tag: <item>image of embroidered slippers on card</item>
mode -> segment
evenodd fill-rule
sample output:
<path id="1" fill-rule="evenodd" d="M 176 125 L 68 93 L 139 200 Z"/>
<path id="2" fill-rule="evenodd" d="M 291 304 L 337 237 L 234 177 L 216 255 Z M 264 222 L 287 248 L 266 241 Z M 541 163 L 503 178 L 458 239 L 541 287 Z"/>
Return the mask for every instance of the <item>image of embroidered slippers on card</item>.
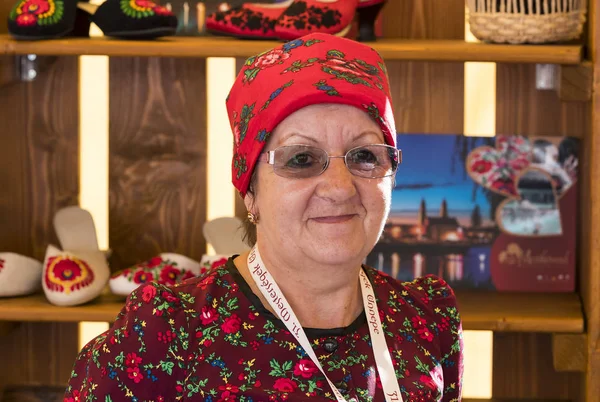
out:
<path id="1" fill-rule="evenodd" d="M 58 306 L 73 306 L 87 303 L 100 295 L 108 282 L 110 274 L 105 252 L 99 249 L 94 221 L 89 212 L 76 206 L 59 209 L 54 218 L 54 226 L 61 248 L 52 245 L 48 246 L 45 258 L 42 282 L 44 292 L 49 302 Z"/>
<path id="2" fill-rule="evenodd" d="M 29 257 L 14 253 L 8 252 L 4 252 L 0 254 L 0 297 L 14 297 L 30 295 L 41 290 L 41 282 L 43 267 L 41 262 Z"/>
<path id="3" fill-rule="evenodd" d="M 498 207 L 496 213 L 496 219 L 501 230 L 506 233 L 519 236 L 549 236 L 562 234 L 561 216 L 558 204 L 558 197 L 553 179 L 545 170 L 530 168 L 520 175 L 517 180 L 517 186 L 518 196 L 504 201 Z"/>

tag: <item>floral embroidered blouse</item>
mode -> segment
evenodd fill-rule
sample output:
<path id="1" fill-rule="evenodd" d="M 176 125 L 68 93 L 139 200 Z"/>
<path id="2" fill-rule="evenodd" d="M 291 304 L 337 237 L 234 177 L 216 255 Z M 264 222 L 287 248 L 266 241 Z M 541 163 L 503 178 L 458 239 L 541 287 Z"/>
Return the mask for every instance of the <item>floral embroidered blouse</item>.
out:
<path id="1" fill-rule="evenodd" d="M 237 270 L 231 257 L 226 264 L 216 267 L 197 277 L 172 286 L 146 284 L 131 293 L 112 327 L 86 345 L 77 358 L 65 396 L 65 401 L 139 402 L 146 401 L 262 402 L 275 401 L 336 401 L 324 377 L 282 323 L 264 307 Z M 454 293 L 444 281 L 433 276 L 427 276 L 408 283 L 402 283 L 367 266 L 366 271 L 377 295 L 377 303 L 404 402 L 460 401 L 462 373 L 462 330 Z M 385 401 L 372 352 L 366 317 L 363 312 L 349 327 L 336 329 L 305 329 L 314 350 L 329 378 L 349 401 Z"/>

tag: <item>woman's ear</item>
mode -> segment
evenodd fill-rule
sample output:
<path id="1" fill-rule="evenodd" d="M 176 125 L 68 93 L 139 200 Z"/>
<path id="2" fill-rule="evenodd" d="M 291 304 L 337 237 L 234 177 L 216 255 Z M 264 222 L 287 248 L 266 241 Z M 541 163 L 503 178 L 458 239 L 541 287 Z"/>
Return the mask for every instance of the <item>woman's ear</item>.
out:
<path id="1" fill-rule="evenodd" d="M 256 214 L 255 207 L 255 199 L 254 195 L 250 192 L 247 192 L 244 198 L 244 203 L 247 211 Z"/>

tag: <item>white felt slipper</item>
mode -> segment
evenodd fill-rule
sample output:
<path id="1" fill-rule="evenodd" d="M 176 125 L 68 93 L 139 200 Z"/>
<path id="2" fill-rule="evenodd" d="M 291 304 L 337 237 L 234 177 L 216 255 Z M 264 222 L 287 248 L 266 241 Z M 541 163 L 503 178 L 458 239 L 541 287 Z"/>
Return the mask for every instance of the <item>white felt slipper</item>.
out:
<path id="1" fill-rule="evenodd" d="M 48 246 L 44 263 L 44 270 L 42 283 L 45 294 L 50 303 L 61 306 L 70 306 L 79 305 L 91 301 L 101 294 L 109 279 L 110 273 L 105 252 L 99 249 L 94 222 L 90 212 L 74 206 L 59 210 L 54 217 L 54 225 L 62 250 L 52 245 Z"/>
<path id="2" fill-rule="evenodd" d="M 34 293 L 41 289 L 42 267 L 42 263 L 32 258 L 14 253 L 6 252 L 0 254 L 0 297 L 12 297 L 29 295 Z"/>

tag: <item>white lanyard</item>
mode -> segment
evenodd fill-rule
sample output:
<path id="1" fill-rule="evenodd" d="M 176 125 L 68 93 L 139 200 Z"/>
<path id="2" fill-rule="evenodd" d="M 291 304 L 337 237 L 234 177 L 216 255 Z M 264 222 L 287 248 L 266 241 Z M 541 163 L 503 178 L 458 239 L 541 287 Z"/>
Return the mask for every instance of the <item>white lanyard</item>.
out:
<path id="1" fill-rule="evenodd" d="M 253 246 L 247 260 L 249 270 L 260 291 L 276 313 L 279 319 L 283 321 L 286 326 L 325 377 L 338 402 L 346 402 L 341 393 L 329 379 L 321 365 L 301 325 L 283 294 L 266 268 L 260 256 L 257 246 Z M 360 278 L 363 302 L 367 317 L 374 355 L 384 394 L 387 402 L 396 401 L 402 402 L 401 394 L 390 354 L 386 342 L 382 327 L 374 293 L 365 271 L 361 269 Z"/>

